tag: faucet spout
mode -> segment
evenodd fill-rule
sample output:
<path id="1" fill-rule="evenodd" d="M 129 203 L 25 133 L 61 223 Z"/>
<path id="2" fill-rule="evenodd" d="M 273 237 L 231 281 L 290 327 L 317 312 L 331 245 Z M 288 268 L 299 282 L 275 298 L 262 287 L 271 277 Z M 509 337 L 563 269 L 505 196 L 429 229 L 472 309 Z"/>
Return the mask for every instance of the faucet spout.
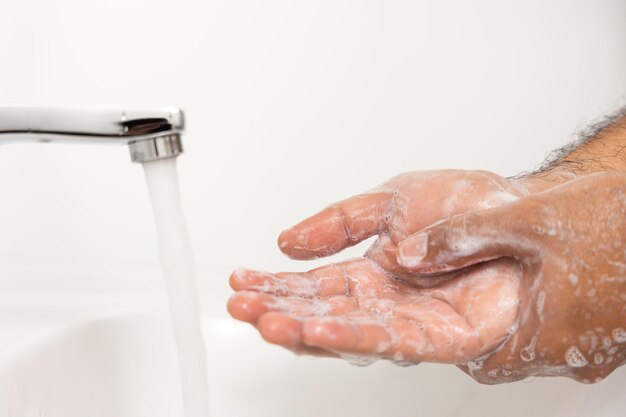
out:
<path id="1" fill-rule="evenodd" d="M 31 142 L 117 143 L 129 145 L 131 160 L 135 162 L 144 162 L 177 156 L 183 151 L 181 137 L 184 130 L 184 114 L 179 108 L 169 107 L 146 109 L 67 108 L 18 106 L 0 106 L 0 143 Z"/>

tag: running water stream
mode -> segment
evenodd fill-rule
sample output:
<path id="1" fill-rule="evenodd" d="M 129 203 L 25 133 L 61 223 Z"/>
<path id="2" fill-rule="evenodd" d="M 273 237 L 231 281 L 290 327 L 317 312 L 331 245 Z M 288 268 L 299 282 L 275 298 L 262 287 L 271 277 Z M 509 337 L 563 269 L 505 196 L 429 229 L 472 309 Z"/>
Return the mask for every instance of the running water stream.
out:
<path id="1" fill-rule="evenodd" d="M 197 295 L 195 283 L 195 266 L 188 233 L 181 206 L 178 177 L 175 157 L 143 163 L 144 171 L 151 200 L 156 224 L 161 264 L 166 283 L 168 293 L 173 329 L 177 347 L 183 397 L 185 417 L 209 417 L 208 388 L 206 369 L 206 356 L 201 329 Z"/>

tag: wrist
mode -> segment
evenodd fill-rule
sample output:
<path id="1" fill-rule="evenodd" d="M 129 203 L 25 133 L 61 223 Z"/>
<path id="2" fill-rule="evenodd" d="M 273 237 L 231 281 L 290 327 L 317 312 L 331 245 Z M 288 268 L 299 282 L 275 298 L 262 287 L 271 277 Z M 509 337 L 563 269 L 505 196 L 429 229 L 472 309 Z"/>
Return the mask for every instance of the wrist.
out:
<path id="1" fill-rule="evenodd" d="M 577 177 L 573 175 L 565 175 L 548 172 L 542 172 L 515 179 L 514 181 L 526 188 L 530 194 L 538 193 L 549 189 L 564 183 Z"/>

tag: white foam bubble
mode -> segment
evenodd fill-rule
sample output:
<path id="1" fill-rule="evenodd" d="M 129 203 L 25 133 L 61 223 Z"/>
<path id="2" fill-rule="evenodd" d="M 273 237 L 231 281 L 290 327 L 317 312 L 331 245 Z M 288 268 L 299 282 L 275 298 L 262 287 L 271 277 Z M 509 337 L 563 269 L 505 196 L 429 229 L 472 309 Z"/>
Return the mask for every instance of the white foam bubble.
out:
<path id="1" fill-rule="evenodd" d="M 615 343 L 626 343 L 626 331 L 622 328 L 614 328 L 612 332 L 612 336 Z"/>
<path id="2" fill-rule="evenodd" d="M 538 295 L 536 306 L 536 312 L 540 317 L 543 310 L 545 302 L 546 295 L 544 291 L 540 291 Z"/>
<path id="3" fill-rule="evenodd" d="M 571 367 L 580 368 L 588 365 L 588 360 L 580 351 L 576 346 L 572 346 L 565 352 L 565 360 L 567 364 Z"/>
<path id="4" fill-rule="evenodd" d="M 373 356 L 368 356 L 342 353 L 338 355 L 350 364 L 355 366 L 362 367 L 368 366 L 379 360 L 379 357 Z"/>
<path id="5" fill-rule="evenodd" d="M 470 371 L 474 371 L 482 369 L 484 365 L 484 361 L 482 360 L 474 360 L 467 363 L 468 368 Z"/>
<path id="6" fill-rule="evenodd" d="M 593 359 L 594 357 L 594 363 L 597 365 L 601 364 L 604 360 L 604 358 L 602 354 L 598 352 L 599 353 L 595 353 Z"/>
<path id="7" fill-rule="evenodd" d="M 528 362 L 529 362 L 535 359 L 535 347 L 537 340 L 536 336 L 532 338 L 530 343 L 526 346 L 520 350 L 520 357 L 523 361 Z"/>
<path id="8" fill-rule="evenodd" d="M 573 274 L 569 274 L 568 279 L 571 285 L 575 286 L 578 284 L 579 280 L 578 276 Z"/>

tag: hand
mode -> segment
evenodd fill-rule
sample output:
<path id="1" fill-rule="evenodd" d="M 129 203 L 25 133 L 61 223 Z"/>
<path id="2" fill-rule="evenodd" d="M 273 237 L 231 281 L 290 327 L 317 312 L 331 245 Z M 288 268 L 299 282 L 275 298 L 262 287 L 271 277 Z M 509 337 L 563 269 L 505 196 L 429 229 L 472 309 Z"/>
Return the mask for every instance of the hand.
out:
<path id="1" fill-rule="evenodd" d="M 626 361 L 626 174 L 602 173 L 580 178 L 544 192 L 529 196 L 501 207 L 461 214 L 441 223 L 431 226 L 408 238 L 399 245 L 398 260 L 403 267 L 420 274 L 455 270 L 496 258 L 513 257 L 521 263 L 523 275 L 520 287 L 519 308 L 519 329 L 496 352 L 484 359 L 482 367 L 473 369 L 471 374 L 480 382 L 492 383 L 512 381 L 531 375 L 553 376 L 561 375 L 585 382 L 595 382 L 605 377 Z"/>
<path id="2" fill-rule="evenodd" d="M 440 171 L 402 174 L 370 192 L 333 205 L 281 234 L 278 243 L 284 252 L 297 259 L 309 259 L 334 253 L 378 233 L 379 238 L 367 254 L 373 261 L 361 259 L 325 267 L 303 274 L 273 274 L 239 270 L 231 278 L 231 285 L 237 292 L 229 302 L 229 310 L 234 317 L 255 324 L 265 339 L 301 353 L 330 356 L 356 356 L 367 361 L 382 357 L 405 363 L 428 361 L 456 363 L 466 370 L 474 366 L 472 360 L 498 347 L 514 329 L 517 316 L 519 270 L 513 261 L 503 260 L 488 263 L 466 271 L 425 278 L 399 266 L 396 261 L 396 244 L 415 231 L 460 212 L 501 205 L 525 195 L 537 186 L 530 182 L 510 181 L 491 173 L 478 171 Z M 430 290 L 422 290 L 402 282 L 398 278 L 426 287 L 439 286 Z"/>
<path id="3" fill-rule="evenodd" d="M 397 244 L 411 234 L 432 224 L 460 213 L 502 205 L 527 195 L 536 189 L 540 180 L 509 180 L 486 171 L 443 170 L 439 171 L 411 172 L 399 175 L 371 191 L 331 205 L 319 213 L 283 232 L 279 238 L 279 248 L 290 257 L 304 260 L 331 255 L 375 235 L 379 236 L 366 254 L 394 276 L 418 286 L 434 286 L 449 278 L 443 275 L 437 279 L 425 279 L 420 275 L 399 266 L 396 261 Z"/>
<path id="4" fill-rule="evenodd" d="M 382 357 L 406 365 L 422 361 L 464 364 L 493 350 L 502 344 L 515 329 L 517 319 L 520 267 L 514 260 L 504 259 L 453 273 L 445 283 L 433 289 L 421 289 L 393 279 L 372 260 L 364 257 L 327 266 L 304 273 L 269 273 L 245 270 L 234 271 L 230 279 L 231 286 L 237 293 L 229 300 L 228 309 L 235 318 L 254 324 L 266 340 L 300 353 L 328 356 L 340 356 L 362 366 Z"/>

